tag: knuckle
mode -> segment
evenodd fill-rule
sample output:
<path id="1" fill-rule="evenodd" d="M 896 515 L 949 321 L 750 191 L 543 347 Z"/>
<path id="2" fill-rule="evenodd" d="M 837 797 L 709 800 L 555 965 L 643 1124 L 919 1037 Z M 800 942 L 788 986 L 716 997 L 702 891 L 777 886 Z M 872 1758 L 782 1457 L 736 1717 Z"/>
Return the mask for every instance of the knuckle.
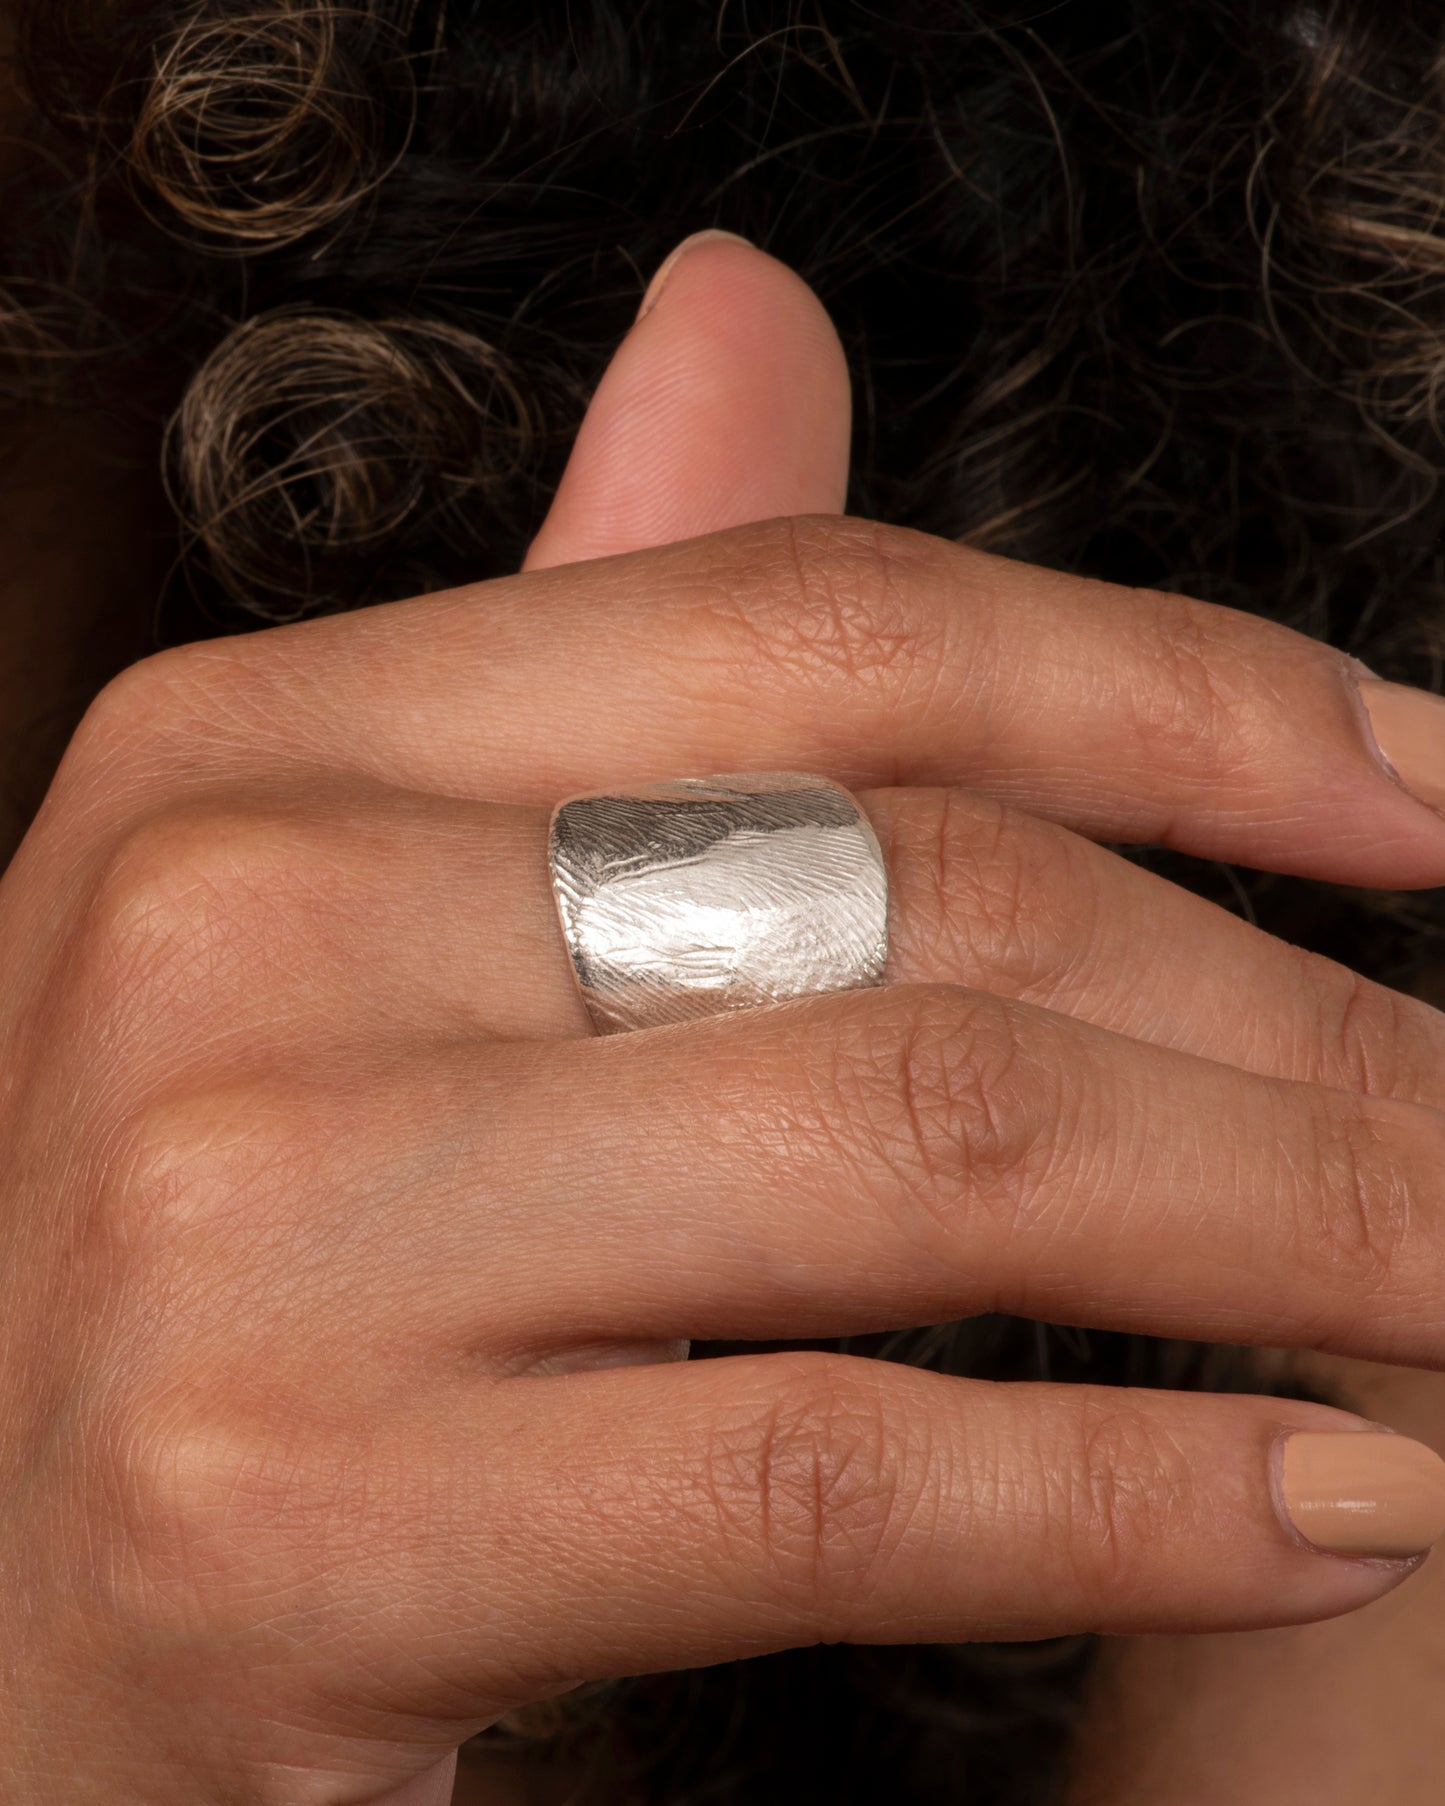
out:
<path id="1" fill-rule="evenodd" d="M 1215 643 L 1202 606 L 1171 596 L 1144 629 L 1133 658 L 1122 661 L 1121 668 L 1129 671 L 1127 703 L 1132 709 L 1135 737 L 1142 758 L 1196 789 L 1215 786 L 1235 737 L 1232 707 L 1220 684 Z"/>
<path id="2" fill-rule="evenodd" d="M 1098 870 L 1091 845 L 1039 821 L 1027 821 L 1003 804 L 953 788 L 939 791 L 894 792 L 887 848 L 902 935 L 913 936 L 919 969 L 974 974 L 1014 996 L 1055 1001 L 1076 993 L 1085 957 L 1095 940 L 1100 901 Z"/>
<path id="3" fill-rule="evenodd" d="M 885 698 L 890 707 L 907 706 L 917 683 L 936 684 L 947 617 L 926 599 L 939 589 L 933 579 L 949 548 L 920 534 L 850 517 L 803 517 L 782 518 L 753 529 L 745 546 L 747 577 L 739 582 L 731 565 L 723 602 L 729 659 L 740 665 L 743 680 L 782 673 L 794 682 L 812 682 L 835 698 L 840 689 L 849 706 Z"/>
<path id="4" fill-rule="evenodd" d="M 91 1464 L 107 1499 L 109 1520 L 122 1531 L 129 1552 L 142 1563 L 153 1581 L 158 1560 L 177 1570 L 184 1566 L 183 1550 L 193 1543 L 193 1525 L 204 1516 L 204 1499 L 211 1485 L 222 1478 L 215 1439 L 201 1436 L 173 1390 L 136 1386 L 122 1404 L 113 1402 L 98 1439 L 100 1445 Z M 229 1450 L 230 1477 L 244 1464 L 238 1446 Z"/>
<path id="5" fill-rule="evenodd" d="M 309 1589 L 303 1565 L 308 1529 L 339 1517 L 343 1496 L 327 1462 L 309 1457 L 299 1436 L 280 1436 L 252 1414 L 223 1407 L 198 1410 L 183 1383 L 174 1377 L 137 1384 L 108 1401 L 90 1461 L 96 1507 L 92 1518 L 96 1576 L 111 1609 L 158 1632 L 195 1620 L 198 1612 L 213 1629 L 256 1622 L 263 1594 L 283 1610 Z"/>
<path id="6" fill-rule="evenodd" d="M 109 680 L 90 703 L 75 732 L 67 756 L 67 764 L 86 771 L 112 775 L 119 766 L 129 766 L 161 744 L 172 745 L 177 735 L 195 735 L 205 717 L 194 675 L 201 663 L 194 649 L 181 646 L 154 653 L 124 668 Z"/>
<path id="7" fill-rule="evenodd" d="M 813 1353 L 769 1358 L 792 1368 L 764 1399 L 734 1421 L 716 1427 L 704 1462 L 709 1511 L 729 1535 L 738 1537 L 749 1565 L 762 1564 L 758 1577 L 824 1635 L 859 1604 L 920 1514 L 928 1458 L 895 1430 L 881 1387 L 852 1371 L 860 1363 L 845 1356 Z"/>
<path id="8" fill-rule="evenodd" d="M 1445 1017 L 1427 1005 L 1343 967 L 1331 966 L 1304 955 L 1310 966 L 1325 964 L 1325 975 L 1320 987 L 1314 1064 L 1322 1081 L 1377 1097 L 1413 1095 L 1427 1097 L 1438 1093 L 1438 1076 L 1445 1053 Z"/>
<path id="9" fill-rule="evenodd" d="M 1352 1099 L 1318 1111 L 1310 1131 L 1309 1156 L 1295 1177 L 1294 1252 L 1303 1272 L 1333 1300 L 1342 1296 L 1355 1302 L 1395 1288 L 1409 1248 L 1420 1239 L 1414 1233 L 1420 1174 L 1438 1171 L 1442 1152 L 1438 1130 L 1426 1133 L 1427 1147 L 1415 1149 L 1423 1127 L 1413 1106 Z"/>
<path id="10" fill-rule="evenodd" d="M 1171 1526 L 1192 1494 L 1192 1470 L 1185 1454 L 1126 1404 L 1081 1399 L 1072 1433 L 1039 1457 L 1042 1480 L 1042 1529 L 1049 1546 L 1060 1550 L 1069 1565 L 1071 1578 L 1085 1602 L 1106 1611 L 1134 1586 L 1140 1567 L 1171 1535 Z"/>
<path id="11" fill-rule="evenodd" d="M 268 816 L 224 803 L 191 801 L 167 803 L 134 821 L 111 841 L 101 858 L 86 901 L 82 929 L 87 980 L 93 993 L 121 1006 L 163 1007 L 168 1027 L 175 1030 L 189 1006 L 203 1003 L 222 963 L 263 959 L 275 940 L 276 917 L 297 884 L 299 867 L 293 838 Z"/>
<path id="12" fill-rule="evenodd" d="M 151 1097 L 112 1127 L 100 1191 L 103 1218 L 118 1255 L 126 1258 L 132 1307 L 142 1315 L 156 1303 L 151 1294 L 157 1282 L 164 1291 L 167 1317 L 178 1321 L 184 1303 L 197 1304 L 214 1315 L 222 1311 L 236 1260 L 243 1260 L 254 1284 L 285 1251 L 271 1244 L 285 1238 L 285 1223 L 278 1220 L 276 1200 L 299 1197 L 306 1184 L 305 1140 L 288 1135 L 259 1097 L 245 1087 L 209 1087 L 181 1096 Z"/>
<path id="13" fill-rule="evenodd" d="M 835 1082 L 842 1119 L 869 1169 L 881 1167 L 893 1181 L 886 1198 L 901 1213 L 901 1229 L 925 1240 L 937 1255 L 937 1238 L 956 1239 L 961 1221 L 989 1208 L 1002 1209 L 1014 1226 L 1038 1156 L 1050 1143 L 1057 1112 L 1048 1101 L 1056 1088 L 1023 1047 L 1015 1014 L 998 997 L 945 986 L 895 987 L 882 1008 L 860 1014 L 853 1034 L 842 1037 L 837 1050 Z"/>

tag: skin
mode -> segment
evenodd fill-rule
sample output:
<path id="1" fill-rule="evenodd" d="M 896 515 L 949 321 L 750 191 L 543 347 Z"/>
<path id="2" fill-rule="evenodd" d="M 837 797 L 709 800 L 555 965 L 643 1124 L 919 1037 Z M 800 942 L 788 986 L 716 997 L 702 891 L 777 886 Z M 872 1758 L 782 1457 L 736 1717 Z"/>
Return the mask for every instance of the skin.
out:
<path id="1" fill-rule="evenodd" d="M 114 1454 L 130 1535 L 88 1516 L 45 1460 L 7 1504 L 6 1546 L 111 1552 L 95 1614 L 77 1626 L 31 1570 L 24 1685 L 2 1708 L 26 1799 L 64 1772 L 75 1800 L 188 1799 L 239 1752 L 255 1799 L 376 1800 L 430 1806 L 451 1791 L 448 1740 L 557 1683 L 839 1635 L 868 1640 L 1230 1627 L 1228 1642 L 1311 1634 L 1246 1628 L 1421 1596 L 1400 1565 L 1336 1560 L 1289 1542 L 1260 1493 L 1263 1454 L 1281 1424 L 1351 1430 L 1353 1419 L 1292 1401 L 977 1386 L 809 1359 L 677 1365 L 679 1335 L 830 1334 L 1002 1306 L 1175 1333 L 1286 1340 L 1442 1368 L 1433 1238 L 1406 1239 L 1360 1293 L 1359 1247 L 1300 1251 L 1301 1212 L 1329 1198 L 1328 1126 L 1350 1122 L 1387 1149 L 1373 1219 L 1401 1182 L 1427 1200 L 1437 1165 L 1441 1018 L 1277 946 L 1091 846 L 1074 832 L 1149 837 L 1350 882 L 1433 883 L 1445 876 L 1445 828 L 1370 762 L 1340 662 L 1279 631 L 819 519 L 757 530 L 583 571 L 566 564 L 607 470 L 567 487 L 527 579 L 147 664 L 93 710 L 4 888 L 8 1046 L 38 1102 L 6 1124 L 42 1179 L 9 1201 L 31 1277 L 5 1320 L 15 1353 L 0 1421 L 12 1447 L 43 1448 L 58 1428 L 36 1399 L 77 1394 L 40 1275 L 101 1305 L 75 1354 L 112 1381 L 85 1430 Z M 585 1039 L 537 857 L 549 798 L 645 766 L 718 770 L 776 762 L 827 770 L 857 788 L 889 852 L 901 924 L 888 990 L 605 1044 Z M 1125 1187 L 1137 1265 L 1110 1235 L 1121 1192 L 1066 1226 L 1049 1202 L 1099 1191 L 1087 1165 L 1013 1196 L 1006 1238 L 958 1209 L 960 1120 L 933 1120 L 902 1162 L 856 1131 L 861 1103 L 890 1147 L 889 1087 L 845 1097 L 829 1085 L 900 1041 L 953 1099 L 983 1070 L 1001 1112 L 1000 1172 L 1039 1111 L 1115 1109 L 1111 1146 L 1172 1150 L 1167 1192 L 1141 1168 Z M 540 1192 L 519 1212 L 424 1169 L 395 1198 L 380 1181 L 419 1118 L 466 1173 L 477 1075 L 434 1051 L 438 1003 L 507 1050 L 488 1078 L 503 1121 L 552 1123 L 554 1149 L 604 1188 L 549 1249 Z M 303 1498 L 333 1485 L 334 1510 L 294 1520 L 331 1557 L 287 1572 L 309 1601 L 312 1650 L 347 1651 L 337 1672 L 243 1635 L 283 1552 L 217 1505 L 287 1472 L 275 1427 L 306 1421 Z M 760 333 L 799 284 L 751 251 L 716 244 L 685 259 L 597 400 L 618 419 L 595 443 L 626 445 L 627 361 L 685 347 L 688 284 L 752 293 Z M 987 1443 L 1010 1465 L 1016 1512 L 971 1526 L 983 1573 L 964 1572 L 939 1522 L 938 1460 L 887 1462 L 896 1541 L 869 1536 L 870 1448 L 946 1450 L 958 1475 Z M 584 1496 L 607 1500 L 638 1424 L 668 1427 L 656 1499 L 676 1501 L 677 1473 L 714 1475 L 667 1536 L 650 1527 L 651 1441 L 631 1452 L 625 1511 L 603 1511 L 557 1569 L 544 1472 L 581 1473 L 607 1451 Z M 829 1473 L 861 1475 L 760 1550 L 746 1439 L 762 1401 L 779 1510 L 789 1498 L 778 1450 L 813 1451 L 825 1398 Z M 962 597 L 1027 684 L 1003 695 L 964 647 L 938 681 L 939 627 Z M 1211 713 L 1171 741 L 1182 710 L 1160 650 L 1209 625 Z M 1193 987 L 1147 986 L 1070 906 L 1089 893 Z M 1198 1125 L 1250 1122 L 1282 1158 L 1223 1183 Z M 1085 1446 L 1129 1511 L 1107 1525 L 1108 1585 L 1078 1472 Z M 143 1696 L 165 1705 L 153 1727 L 99 1625 L 123 1598 L 127 1665 L 154 1650 Z M 97 1768 L 64 1740 L 66 1689 L 84 1682 L 88 1736 L 108 1712 Z M 394 1394 L 372 1380 L 412 1347 L 453 1364 Z M 480 1243 L 511 1280 L 480 1320 L 468 1265 Z M 67 1122 L 65 1186 L 40 1140 L 85 1071 L 82 1110 Z M 808 587 L 838 644 L 796 635 L 799 557 Z M 247 1190 L 244 1235 L 231 1201 L 259 1151 L 287 1186 Z M 215 1716 L 241 1663 L 255 1680 L 255 1717 Z M 478 1512 L 477 1435 L 512 1479 Z M 498 954 L 482 989 L 467 925 L 481 908 Z M 120 1136 L 139 1179 L 88 1190 Z M 95 1009 L 127 1052 L 108 1077 L 93 1058 Z M 351 1493 L 348 1434 L 365 1421 L 368 1488 Z M 401 1564 L 411 1574 L 378 1621 L 359 1611 Z M 562 1083 L 581 1135 L 575 1155 L 547 1106 Z M 326 1073 L 296 1084 L 322 1025 L 332 1038 Z M 1137 653 L 1123 718 L 1106 678 Z M 1241 1223 L 1265 1256 L 1240 1288 Z M 599 1328 L 635 1366 L 600 1371 Z M 931 653 L 934 682 L 908 681 L 910 646 Z M 643 712 L 645 695 L 688 697 L 686 713 Z M 1257 1003 L 1248 1025 L 1226 1006 L 1243 981 Z M 743 1486 L 729 1492 L 721 1447 L 742 1456 Z M 462 1346 L 481 1362 L 470 1383 L 450 1377 Z M 602 1125 L 617 1131 L 616 1159 L 596 1163 Z M 167 1570 L 178 1532 L 198 1566 Z M 257 1090 L 254 1059 L 292 1080 Z"/>
<path id="2" fill-rule="evenodd" d="M 1213 1806 L 1222 1801 L 1267 1801 L 1284 1806 L 1348 1806 L 1363 1800 L 1389 1801 L 1390 1806 L 1436 1806 L 1444 1745 L 1437 1702 L 1445 1660 L 1445 1568 L 1437 1550 L 1409 1586 L 1346 1617 L 1310 1626 L 1232 1636 L 1130 1638 L 1109 1644 L 1086 1706 L 1068 1806 Z M 1344 1404 L 1440 1450 L 1445 1449 L 1445 1388 L 1439 1375 L 1315 1355 L 1289 1363 Z"/>
<path id="3" fill-rule="evenodd" d="M 1445 1736 L 1435 1704 L 1445 1657 L 1445 1565 L 1429 1560 L 1410 1585 L 1342 1618 L 1266 1632 L 1114 1639 L 1101 1651 L 1074 1761 L 1069 1806 L 1215 1806 L 1222 1800 L 1310 1801 L 1315 1806 L 1356 1806 L 1361 1798 L 1389 1799 L 1393 1806 L 1436 1806 Z M 840 360 L 818 355 L 816 324 L 787 282 L 756 292 L 777 267 L 727 250 L 684 264 L 648 347 L 634 334 L 615 361 L 591 409 L 561 491 L 528 563 L 630 549 L 634 545 L 707 529 L 720 450 L 765 475 L 781 505 L 795 469 L 768 427 L 768 366 L 755 392 L 750 385 L 763 349 L 789 360 L 794 420 L 805 424 L 815 454 L 830 446 L 846 460 L 848 392 Z M 1260 1377 L 1295 1376 L 1351 1409 L 1445 1452 L 1445 1379 L 1435 1373 L 1301 1351 L 1260 1351 Z M 455 1806 L 526 1806 L 528 1790 L 508 1759 L 471 1756 L 456 1781 Z M 842 508 L 845 475 L 824 476 L 808 505 Z M 647 519 L 638 500 L 673 510 L 662 523 Z M 722 354 L 717 350 L 720 319 L 736 337 Z M 748 518 L 736 488 L 727 493 L 737 519 Z M 662 447 L 665 469 L 647 461 L 647 451 Z M 658 410 L 658 390 L 673 399 L 671 411 Z"/>

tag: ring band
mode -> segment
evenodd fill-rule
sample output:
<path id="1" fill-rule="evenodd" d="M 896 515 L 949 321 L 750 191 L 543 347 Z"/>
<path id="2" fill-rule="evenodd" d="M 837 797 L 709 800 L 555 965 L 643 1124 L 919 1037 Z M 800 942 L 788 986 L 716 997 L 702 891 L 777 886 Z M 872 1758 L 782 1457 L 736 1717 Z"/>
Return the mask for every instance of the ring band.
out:
<path id="1" fill-rule="evenodd" d="M 888 879 L 877 837 L 850 792 L 826 777 L 788 772 L 759 772 L 662 781 L 628 789 L 582 793 L 557 804 L 551 817 L 548 852 L 553 892 L 577 983 L 598 1032 L 609 1033 L 663 1025 L 800 996 L 882 983 L 888 944 Z"/>

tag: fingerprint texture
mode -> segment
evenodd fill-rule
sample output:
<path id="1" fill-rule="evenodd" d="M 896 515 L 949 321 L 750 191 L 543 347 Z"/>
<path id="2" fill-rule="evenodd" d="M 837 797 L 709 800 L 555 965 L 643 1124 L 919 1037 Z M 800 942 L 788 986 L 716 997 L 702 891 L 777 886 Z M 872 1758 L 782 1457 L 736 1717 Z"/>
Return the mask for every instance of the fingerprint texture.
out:
<path id="1" fill-rule="evenodd" d="M 847 791 L 827 778 L 795 773 L 764 772 L 678 779 L 570 798 L 553 812 L 549 848 L 554 894 L 575 972 L 597 1028 L 604 1033 L 636 1029 L 882 981 L 887 952 L 887 876 L 875 834 Z"/>

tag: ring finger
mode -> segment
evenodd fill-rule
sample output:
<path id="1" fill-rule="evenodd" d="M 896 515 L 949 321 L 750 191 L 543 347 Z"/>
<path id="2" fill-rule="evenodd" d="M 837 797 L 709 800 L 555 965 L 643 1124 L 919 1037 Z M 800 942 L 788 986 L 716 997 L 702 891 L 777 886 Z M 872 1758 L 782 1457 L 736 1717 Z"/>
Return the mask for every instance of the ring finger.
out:
<path id="1" fill-rule="evenodd" d="M 545 1038 L 589 1034 L 590 1026 L 571 974 L 546 875 L 547 812 L 533 807 L 483 804 L 375 786 L 359 807 L 353 787 L 343 801 L 314 792 L 288 809 L 188 802 L 145 824 L 112 857 L 109 910 L 119 923 L 144 923 L 152 948 L 211 975 L 198 1006 L 254 1053 L 269 1053 L 279 1038 L 304 1047 L 359 1031 Z M 886 789 L 859 793 L 889 866 L 892 905 L 888 983 L 953 982 L 1021 999 L 1141 1039 L 1263 1073 L 1431 1103 L 1445 1103 L 1445 1019 L 1438 1011 L 1280 941 L 1072 832 L 961 789 Z"/>

